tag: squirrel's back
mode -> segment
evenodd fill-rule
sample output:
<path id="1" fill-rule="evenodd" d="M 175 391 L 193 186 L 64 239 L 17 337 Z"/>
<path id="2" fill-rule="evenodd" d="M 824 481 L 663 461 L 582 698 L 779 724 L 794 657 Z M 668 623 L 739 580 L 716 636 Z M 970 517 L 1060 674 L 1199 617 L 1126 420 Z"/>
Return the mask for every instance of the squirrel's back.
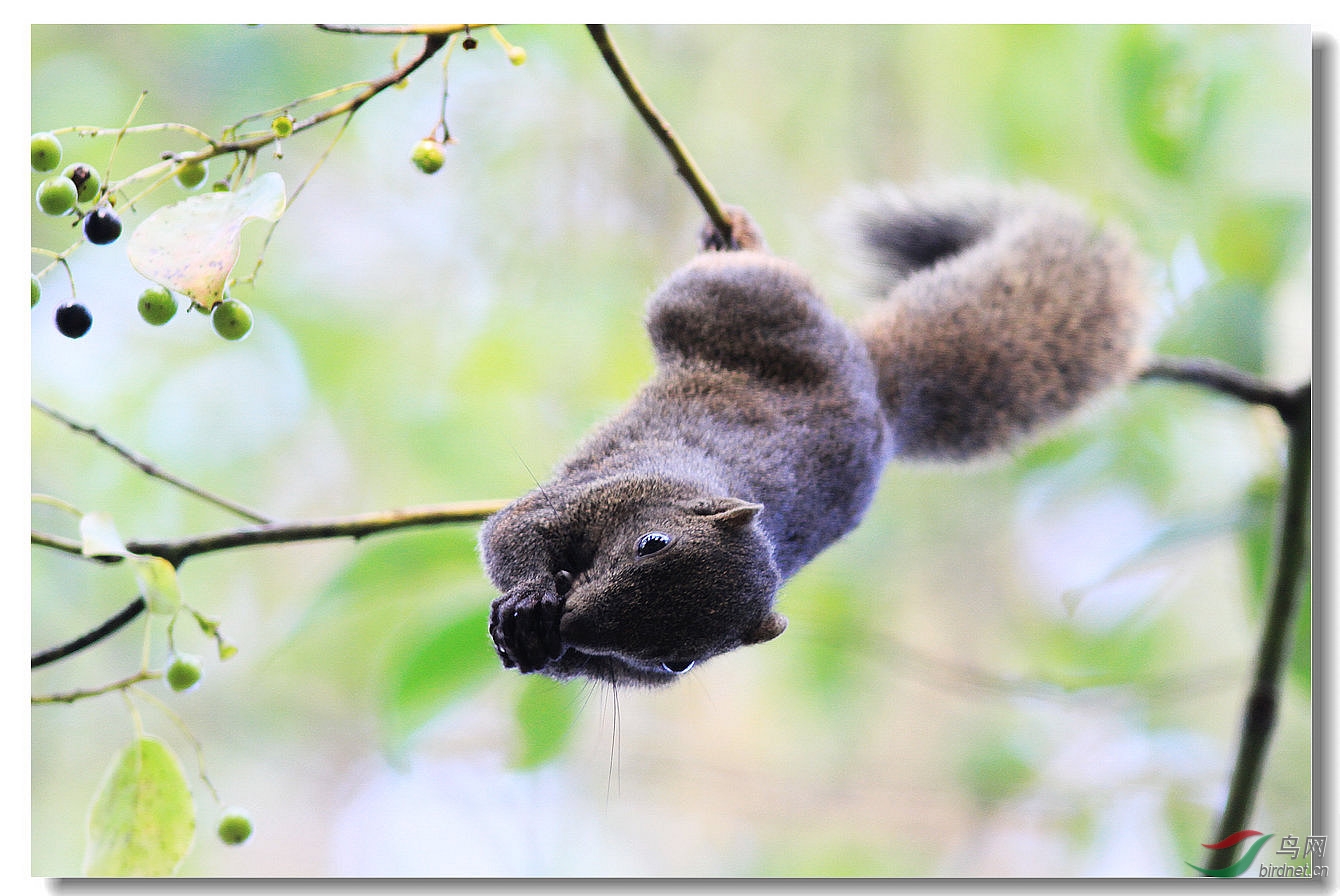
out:
<path id="1" fill-rule="evenodd" d="M 881 400 L 890 421 L 895 458 L 963 460 L 1001 450 L 1076 409 L 1107 388 L 1130 379 L 1138 366 L 1145 323 L 1145 288 L 1136 250 L 1124 233 L 1096 225 L 1068 201 L 1043 188 L 955 187 L 914 194 L 886 191 L 869 194 L 856 210 L 858 235 L 881 271 L 887 298 L 858 327 L 876 366 Z"/>

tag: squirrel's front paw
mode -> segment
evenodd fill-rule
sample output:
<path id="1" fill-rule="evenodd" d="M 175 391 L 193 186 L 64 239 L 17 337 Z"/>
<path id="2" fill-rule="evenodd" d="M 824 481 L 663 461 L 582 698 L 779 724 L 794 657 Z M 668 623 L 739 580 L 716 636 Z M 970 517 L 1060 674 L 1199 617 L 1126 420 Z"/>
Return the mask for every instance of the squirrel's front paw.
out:
<path id="1" fill-rule="evenodd" d="M 559 634 L 559 622 L 564 600 L 552 590 L 535 591 L 517 589 L 495 599 L 492 605 L 489 630 L 497 653 L 506 668 L 516 668 L 523 673 L 538 671 L 562 654 L 563 648 Z"/>
<path id="2" fill-rule="evenodd" d="M 766 252 L 766 245 L 760 230 L 746 210 L 737 206 L 726 206 L 724 211 L 732 229 L 730 241 L 725 238 L 710 220 L 705 224 L 700 233 L 700 245 L 703 251 L 757 250 Z"/>

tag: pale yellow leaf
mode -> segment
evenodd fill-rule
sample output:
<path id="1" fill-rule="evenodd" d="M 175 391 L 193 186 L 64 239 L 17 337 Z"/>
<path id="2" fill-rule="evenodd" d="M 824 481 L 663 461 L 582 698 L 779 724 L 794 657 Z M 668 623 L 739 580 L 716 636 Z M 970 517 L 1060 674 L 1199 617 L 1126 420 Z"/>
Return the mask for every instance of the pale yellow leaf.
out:
<path id="1" fill-rule="evenodd" d="M 207 310 L 223 299 L 225 287 L 240 254 L 242 226 L 250 219 L 278 220 L 285 207 L 286 197 L 283 179 L 277 172 L 267 172 L 236 191 L 213 192 L 191 197 L 157 210 L 135 228 L 128 242 L 127 255 L 133 267 L 143 276 L 187 297 Z"/>

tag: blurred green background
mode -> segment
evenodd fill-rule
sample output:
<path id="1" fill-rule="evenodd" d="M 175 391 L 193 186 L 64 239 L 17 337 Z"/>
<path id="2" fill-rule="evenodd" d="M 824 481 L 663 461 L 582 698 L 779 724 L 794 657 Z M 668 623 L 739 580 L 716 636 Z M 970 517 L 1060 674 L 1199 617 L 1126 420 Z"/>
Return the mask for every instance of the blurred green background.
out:
<path id="1" fill-rule="evenodd" d="M 207 656 L 203 685 L 187 695 L 146 684 L 193 732 L 223 802 L 249 808 L 257 833 L 244 847 L 224 847 L 211 834 L 220 811 L 199 779 L 193 744 L 152 698 L 133 698 L 144 726 L 181 755 L 201 816 L 185 875 L 1186 875 L 1218 823 L 1254 649 L 1284 434 L 1273 415 L 1191 387 L 1144 383 L 1114 397 L 1069 428 L 999 463 L 965 468 L 891 466 L 867 521 L 784 588 L 785 637 L 705 663 L 672 689 L 648 692 L 562 684 L 504 671 L 493 658 L 484 623 L 492 593 L 476 562 L 473 526 L 212 554 L 182 567 L 186 601 L 217 619 L 240 655 L 222 664 L 186 619 L 176 627 L 179 646 Z M 506 27 L 529 61 L 514 68 L 490 34 L 450 59 L 446 167 L 430 178 L 409 164 L 410 149 L 436 122 L 443 84 L 438 60 L 365 107 L 274 231 L 256 284 L 235 290 L 257 315 L 246 342 L 225 343 L 194 313 L 153 329 L 134 310 L 143 282 L 120 245 L 82 248 L 71 258 L 78 296 L 95 318 L 87 337 L 65 340 L 51 322 L 70 285 L 54 271 L 32 316 L 32 393 L 193 481 L 280 518 L 304 519 L 440 501 L 513 497 L 531 488 L 595 421 L 619 407 L 651 369 L 640 321 L 643 298 L 693 251 L 700 212 L 578 26 Z M 1289 386 L 1310 377 L 1310 32 L 1298 27 L 612 27 L 632 69 L 725 200 L 750 209 L 776 251 L 806 266 L 845 316 L 863 305 L 836 213 L 852 185 L 963 176 L 1046 181 L 1132 229 L 1150 258 L 1161 352 L 1212 355 Z M 99 26 L 32 27 L 32 130 L 124 123 L 141 89 L 149 92 L 135 123 L 186 122 L 213 134 L 244 117 L 338 84 L 387 73 L 398 38 L 324 34 L 306 26 Z M 109 760 L 135 733 L 125 700 L 111 696 L 32 709 L 32 874 L 80 875 L 86 810 Z M 240 521 L 158 482 L 34 411 L 31 489 L 111 514 L 126 538 L 164 538 L 233 527 Z M 1310 668 L 1305 617 L 1252 826 L 1301 838 L 1311 832 Z M 81 634 L 134 595 L 129 573 L 32 550 L 33 649 Z M 34 694 L 106 683 L 139 668 L 143 621 L 104 643 L 31 676 Z M 295 189 L 335 137 L 333 125 L 296 135 L 259 161 Z M 195 144 L 179 134 L 126 137 L 113 160 L 115 177 Z M 65 249 L 70 226 L 33 210 L 32 245 Z M 66 138 L 67 154 L 105 168 L 112 141 Z M 170 184 L 125 216 L 127 227 L 183 192 Z M 34 507 L 33 526 L 72 535 L 70 517 Z M 240 273 L 251 271 L 265 228 L 251 225 Z M 154 622 L 150 664 L 163 662 L 162 622 Z"/>

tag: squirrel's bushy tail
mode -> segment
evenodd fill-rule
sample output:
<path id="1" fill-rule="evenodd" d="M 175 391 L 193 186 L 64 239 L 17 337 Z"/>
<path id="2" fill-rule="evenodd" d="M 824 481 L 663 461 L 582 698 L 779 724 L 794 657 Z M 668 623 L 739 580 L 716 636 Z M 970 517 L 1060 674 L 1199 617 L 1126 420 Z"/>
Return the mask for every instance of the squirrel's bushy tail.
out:
<path id="1" fill-rule="evenodd" d="M 877 370 L 881 399 L 892 427 L 895 458 L 963 460 L 1002 449 L 1073 410 L 1100 391 L 1132 378 L 1140 361 L 1146 306 L 1143 278 L 1135 250 L 1125 235 L 1096 226 L 1070 203 L 1047 190 L 958 187 L 919 194 L 871 193 L 855 210 L 860 237 L 881 271 L 888 298 L 859 326 Z"/>

